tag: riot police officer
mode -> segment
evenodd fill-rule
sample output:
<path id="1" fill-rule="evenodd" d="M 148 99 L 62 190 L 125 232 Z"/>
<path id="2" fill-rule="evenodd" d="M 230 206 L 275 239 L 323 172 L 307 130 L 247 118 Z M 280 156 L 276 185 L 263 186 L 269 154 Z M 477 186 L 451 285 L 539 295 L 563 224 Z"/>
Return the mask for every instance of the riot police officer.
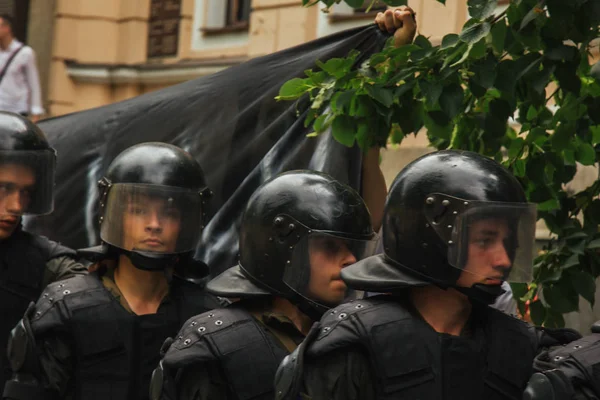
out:
<path id="1" fill-rule="evenodd" d="M 206 274 L 206 266 L 195 262 L 191 257 L 202 229 L 206 198 L 209 193 L 201 168 L 191 155 L 177 147 L 161 143 L 143 143 L 125 150 L 112 162 L 99 184 L 102 246 L 83 252 L 89 256 L 94 254 L 98 269 L 88 275 L 49 285 L 34 307 L 30 308 L 12 332 L 8 355 L 15 375 L 5 386 L 4 399 L 41 399 L 60 398 L 92 400 L 97 399 L 146 399 L 152 370 L 158 364 L 160 347 L 166 338 L 175 334 L 184 321 L 192 316 L 218 306 L 216 299 L 208 295 L 198 286 L 177 276 L 194 268 L 202 268 Z"/>
<path id="2" fill-rule="evenodd" d="M 188 400 L 211 399 L 272 399 L 275 372 L 281 360 L 301 342 L 313 323 L 330 307 L 338 304 L 345 298 L 346 286 L 340 278 L 340 271 L 374 250 L 375 242 L 369 212 L 360 196 L 351 188 L 322 173 L 307 171 L 293 171 L 278 176 L 259 187 L 249 200 L 242 218 L 239 243 L 240 260 L 238 265 L 229 269 L 208 283 L 207 290 L 216 295 L 242 299 L 228 307 L 200 315 L 187 321 L 175 341 L 166 342 L 166 354 L 154 374 L 151 387 L 151 399 L 184 399 Z"/>
<path id="3" fill-rule="evenodd" d="M 383 234 L 384 254 L 366 258 L 343 270 L 341 276 L 348 286 L 356 289 L 387 294 L 342 305 L 327 313 L 311 331 L 304 343 L 282 362 L 276 381 L 277 398 L 297 398 L 298 391 L 313 399 L 520 399 L 532 372 L 532 363 L 540 345 L 576 338 L 577 334 L 566 331 L 554 333 L 555 338 L 536 331 L 525 323 L 488 306 L 502 293 L 502 281 L 527 282 L 531 276 L 536 214 L 536 205 L 527 203 L 524 192 L 517 180 L 501 164 L 475 153 L 459 151 L 440 151 L 419 158 L 400 172 L 391 187 L 385 208 Z"/>
<path id="4" fill-rule="evenodd" d="M 69 277 L 77 273 L 86 273 L 85 267 L 75 260 L 76 254 L 73 250 L 40 236 L 30 234 L 22 229 L 22 216 L 47 214 L 53 211 L 53 193 L 56 153 L 49 145 L 43 132 L 34 124 L 20 115 L 0 111 L 0 316 L 0 350 L 2 354 L 0 361 L 0 387 L 4 387 L 5 380 L 10 379 L 11 373 L 6 356 L 6 345 L 10 331 L 22 317 L 29 303 L 37 300 L 43 288 L 51 282 Z"/>

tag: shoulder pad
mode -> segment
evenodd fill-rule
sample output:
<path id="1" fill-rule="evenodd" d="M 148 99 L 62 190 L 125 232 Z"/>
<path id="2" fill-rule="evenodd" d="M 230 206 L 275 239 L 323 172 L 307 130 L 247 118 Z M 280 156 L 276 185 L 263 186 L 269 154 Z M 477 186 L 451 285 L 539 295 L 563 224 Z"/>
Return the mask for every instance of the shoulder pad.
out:
<path id="1" fill-rule="evenodd" d="M 216 350 L 204 339 L 218 332 L 226 330 L 234 326 L 237 326 L 249 320 L 253 320 L 252 316 L 244 310 L 233 308 L 218 309 L 195 316 L 186 321 L 175 339 L 170 345 L 163 360 L 164 369 L 178 368 L 182 367 L 192 362 L 196 363 L 216 359 L 217 357 Z"/>
<path id="2" fill-rule="evenodd" d="M 9 337 L 7 348 L 7 355 L 13 372 L 25 371 L 31 373 L 38 372 L 37 353 L 35 347 L 35 339 L 32 332 L 29 318 L 35 306 L 32 302 L 26 311 L 24 316 L 12 330 Z"/>
<path id="3" fill-rule="evenodd" d="M 51 283 L 47 286 L 38 300 L 32 313 L 31 320 L 32 326 L 35 332 L 43 331 L 53 326 L 62 324 L 62 318 L 68 318 L 69 313 L 68 308 L 78 308 L 87 306 L 87 301 L 78 301 L 84 293 L 89 295 L 92 290 L 105 289 L 96 274 L 93 275 L 77 275 L 64 280 Z M 68 307 L 64 303 L 69 302 Z"/>
<path id="4" fill-rule="evenodd" d="M 557 370 L 552 370 L 545 373 L 536 373 L 532 375 L 523 394 L 523 400 L 556 400 L 569 399 L 573 398 L 574 390 L 571 384 L 561 371 Z"/>
<path id="5" fill-rule="evenodd" d="M 318 324 L 319 332 L 311 346 L 306 349 L 311 356 L 324 353 L 359 341 L 361 337 L 367 336 L 371 325 L 377 325 L 412 317 L 410 313 L 388 296 L 384 295 L 371 298 L 353 301 L 338 306 L 326 312 Z M 360 323 L 356 323 L 356 319 L 360 319 Z"/>

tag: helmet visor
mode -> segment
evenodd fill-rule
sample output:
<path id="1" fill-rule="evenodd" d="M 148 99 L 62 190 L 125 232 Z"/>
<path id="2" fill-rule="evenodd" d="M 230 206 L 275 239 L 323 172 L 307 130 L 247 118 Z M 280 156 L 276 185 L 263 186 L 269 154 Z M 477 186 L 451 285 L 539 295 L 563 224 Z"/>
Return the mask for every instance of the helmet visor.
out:
<path id="1" fill-rule="evenodd" d="M 44 215 L 53 211 L 53 193 L 55 170 L 55 153 L 51 150 L 24 151 L 20 150 L 0 150 L 0 214 L 5 214 L 18 216 L 25 215 Z"/>
<path id="2" fill-rule="evenodd" d="M 448 261 L 451 266 L 472 274 L 489 281 L 530 282 L 532 278 L 535 239 L 536 217 L 536 204 L 520 203 L 470 202 L 467 209 L 458 214 L 451 229 L 450 239 L 448 243 Z M 440 228 L 451 228 L 448 226 Z"/>
<path id="3" fill-rule="evenodd" d="M 202 229 L 202 219 L 201 194 L 197 191 L 175 187 L 143 184 L 114 184 L 110 188 L 106 199 L 100 234 L 103 241 L 112 245 L 129 251 L 134 250 L 167 254 L 182 253 L 195 249 Z"/>
<path id="4" fill-rule="evenodd" d="M 291 258 L 286 265 L 283 278 L 285 284 L 295 292 L 309 301 L 328 307 L 334 306 L 342 302 L 346 296 L 347 287 L 340 277 L 340 273 L 343 268 L 373 254 L 377 244 L 376 238 L 360 239 L 350 238 L 335 234 L 312 231 L 300 239 L 291 252 Z"/>

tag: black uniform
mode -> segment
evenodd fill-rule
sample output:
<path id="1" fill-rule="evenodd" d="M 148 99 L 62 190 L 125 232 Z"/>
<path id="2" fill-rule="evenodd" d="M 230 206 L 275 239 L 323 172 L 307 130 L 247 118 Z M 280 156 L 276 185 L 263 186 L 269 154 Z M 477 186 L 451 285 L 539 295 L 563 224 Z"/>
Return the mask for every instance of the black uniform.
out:
<path id="1" fill-rule="evenodd" d="M 23 231 L 20 223 L 9 237 L 0 241 L 0 316 L 0 352 L 0 388 L 3 388 L 6 380 L 10 379 L 11 372 L 6 355 L 6 345 L 11 330 L 19 321 L 30 303 L 37 300 L 45 286 L 54 281 L 85 273 L 87 268 L 76 260 L 76 254 L 73 250 L 40 236 Z M 31 168 L 36 180 L 32 190 L 30 204 L 21 212 L 26 215 L 39 215 L 51 212 L 53 205 L 52 189 L 54 181 L 55 152 L 48 144 L 42 131 L 27 119 L 15 114 L 0 112 L 0 168 L 12 169 L 21 166 Z M 0 204 L 4 195 L 9 195 L 17 189 L 12 186 L 23 182 L 0 182 Z M 10 211 L 0 209 L 0 216 Z"/>
<path id="2" fill-rule="evenodd" d="M 299 392 L 305 398 L 334 400 L 341 399 L 520 399 L 533 371 L 533 361 L 540 348 L 580 336 L 576 334 L 558 335 L 556 341 L 544 331 L 536 331 L 525 323 L 488 306 L 502 293 L 500 285 L 475 284 L 470 287 L 460 287 L 457 282 L 462 273 L 479 274 L 469 262 L 469 246 L 502 253 L 507 257 L 494 258 L 493 273 L 503 273 L 505 278 L 523 281 L 530 277 L 535 225 L 535 205 L 526 203 L 524 192 L 514 177 L 505 169 L 494 161 L 470 152 L 443 151 L 427 155 L 408 165 L 394 180 L 386 203 L 383 232 L 384 254 L 367 258 L 342 270 L 342 278 L 351 288 L 387 294 L 342 305 L 325 314 L 298 349 L 282 362 L 276 380 L 277 399 L 297 399 Z M 463 331 L 458 337 L 436 332 L 421 316 L 411 300 L 411 288 L 431 285 L 458 290 L 471 299 L 472 311 Z M 473 239 L 476 232 L 483 232 L 484 239 Z"/>
<path id="3" fill-rule="evenodd" d="M 265 400 L 274 398 L 273 382 L 277 368 L 284 357 L 295 349 L 304 336 L 285 315 L 275 315 L 270 307 L 274 296 L 286 299 L 314 321 L 330 306 L 314 295 L 308 296 L 308 287 L 311 280 L 311 263 L 309 257 L 309 248 L 315 249 L 316 245 L 328 255 L 340 254 L 337 246 L 346 246 L 357 259 L 361 259 L 375 244 L 368 210 L 359 195 L 349 187 L 324 174 L 310 171 L 293 171 L 278 176 L 262 185 L 250 198 L 243 216 L 240 231 L 240 263 L 224 272 L 208 283 L 207 290 L 218 296 L 243 298 L 227 308 L 203 314 L 188 321 L 176 339 L 165 344 L 166 354 L 154 374 L 152 384 L 152 399 L 219 400 Z"/>
<path id="4" fill-rule="evenodd" d="M 95 273 L 51 284 L 12 332 L 9 355 L 14 376 L 5 386 L 3 397 L 7 399 L 121 399 L 126 400 L 147 399 L 151 373 L 159 361 L 160 347 L 166 338 L 175 334 L 186 319 L 220 305 L 217 299 L 203 291 L 203 287 L 189 282 L 177 275 L 195 270 L 196 275 L 207 272 L 206 266 L 193 260 L 191 255 L 201 231 L 206 190 L 201 169 L 191 156 L 175 146 L 158 143 L 147 143 L 130 148 L 115 159 L 100 183 L 101 195 L 101 230 L 102 246 L 85 250 L 81 253 L 98 263 L 99 269 Z M 165 273 L 170 282 L 168 294 L 162 301 L 155 314 L 137 315 L 132 312 L 112 277 L 113 268 L 119 268 L 119 257 L 127 256 L 135 268 Z M 146 250 L 131 239 L 132 226 L 125 226 L 125 213 L 138 217 L 149 215 L 144 232 L 162 231 L 166 219 L 180 228 L 172 251 Z M 160 208 L 145 208 L 144 203 L 160 202 Z M 157 236 L 156 241 L 168 241 L 168 237 Z"/>

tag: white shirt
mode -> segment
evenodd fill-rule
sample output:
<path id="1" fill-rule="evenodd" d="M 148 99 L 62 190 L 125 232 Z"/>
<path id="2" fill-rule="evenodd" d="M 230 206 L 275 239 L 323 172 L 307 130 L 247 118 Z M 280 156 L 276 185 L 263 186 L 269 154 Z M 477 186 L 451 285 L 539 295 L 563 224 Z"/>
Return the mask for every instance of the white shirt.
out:
<path id="1" fill-rule="evenodd" d="M 36 65 L 35 53 L 29 46 L 25 46 L 14 58 L 5 75 L 0 85 L 0 110 L 18 113 L 28 113 L 34 115 L 40 115 L 45 113 L 42 107 L 39 77 Z M 6 50 L 0 48 L 0 72 L 4 67 L 14 52 L 24 44 L 14 39 Z"/>

